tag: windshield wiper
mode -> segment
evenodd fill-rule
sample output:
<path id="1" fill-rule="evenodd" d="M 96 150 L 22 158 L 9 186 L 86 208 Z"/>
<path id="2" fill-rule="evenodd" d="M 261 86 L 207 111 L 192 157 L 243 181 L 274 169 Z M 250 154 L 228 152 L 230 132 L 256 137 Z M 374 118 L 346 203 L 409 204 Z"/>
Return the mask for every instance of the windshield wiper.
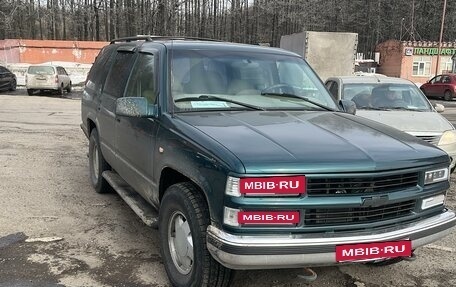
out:
<path id="1" fill-rule="evenodd" d="M 201 95 L 197 97 L 186 97 L 174 100 L 176 101 L 174 102 L 194 101 L 212 101 L 210 100 L 219 101 L 223 101 L 228 103 L 232 103 L 237 105 L 249 108 L 253 110 L 258 110 L 265 111 L 265 109 L 258 106 L 252 105 L 245 103 L 225 98 L 221 97 L 214 96 L 208 95 Z"/>
<path id="2" fill-rule="evenodd" d="M 357 107 L 357 110 L 363 109 L 364 110 L 387 110 L 387 108 L 381 107 L 375 107 L 363 106 L 361 107 Z"/>
<path id="3" fill-rule="evenodd" d="M 415 111 L 422 112 L 422 110 L 410 108 L 404 107 L 380 107 L 381 109 L 390 110 L 400 110 Z"/>
<path id="4" fill-rule="evenodd" d="M 297 95 L 288 93 L 282 93 L 266 92 L 262 92 L 261 95 L 264 96 L 275 96 L 292 98 L 299 99 L 312 104 L 325 110 L 330 111 L 336 111 L 326 106 L 313 101 L 305 97 L 301 97 Z"/>

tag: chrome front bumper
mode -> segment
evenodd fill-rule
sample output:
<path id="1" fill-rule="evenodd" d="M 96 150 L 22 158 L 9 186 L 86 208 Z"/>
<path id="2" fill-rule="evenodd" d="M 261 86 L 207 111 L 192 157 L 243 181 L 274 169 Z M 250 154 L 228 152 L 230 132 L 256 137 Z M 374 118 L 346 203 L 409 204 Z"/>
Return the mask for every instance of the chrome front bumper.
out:
<path id="1" fill-rule="evenodd" d="M 421 221 L 369 232 L 349 233 L 330 233 L 304 234 L 283 236 L 265 235 L 256 236 L 250 235 L 235 235 L 227 233 L 211 225 L 207 230 L 207 247 L 214 258 L 223 265 L 229 268 L 242 270 L 251 269 L 264 269 L 291 268 L 309 266 L 337 265 L 335 257 L 335 249 L 337 245 L 390 241 L 408 239 L 412 240 L 412 249 L 417 248 L 435 241 L 449 234 L 456 223 L 455 212 L 447 211 L 441 214 Z"/>

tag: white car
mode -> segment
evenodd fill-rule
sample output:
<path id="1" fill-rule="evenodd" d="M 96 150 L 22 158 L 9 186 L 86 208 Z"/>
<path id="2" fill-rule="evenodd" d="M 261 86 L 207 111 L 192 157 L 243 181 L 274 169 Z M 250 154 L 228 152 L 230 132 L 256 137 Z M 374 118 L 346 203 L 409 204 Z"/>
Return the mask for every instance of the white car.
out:
<path id="1" fill-rule="evenodd" d="M 416 85 L 408 80 L 397 78 L 381 76 L 344 76 L 342 77 L 333 77 L 328 79 L 325 84 L 333 97 L 337 101 L 341 99 L 352 100 L 356 105 L 356 115 L 370 119 L 393 127 L 400 130 L 408 133 L 437 146 L 449 154 L 451 158 L 451 170 L 454 171 L 456 167 L 456 131 L 452 124 L 439 113 L 444 111 L 444 107 L 440 104 L 432 105 Z"/>
<path id="2" fill-rule="evenodd" d="M 71 80 L 68 74 L 64 68 L 60 66 L 48 65 L 30 65 L 27 71 L 26 78 L 26 85 L 27 91 L 29 95 L 33 95 L 37 91 L 56 91 L 60 95 L 62 95 L 65 89 L 69 94 L 71 92 L 72 84 Z"/>

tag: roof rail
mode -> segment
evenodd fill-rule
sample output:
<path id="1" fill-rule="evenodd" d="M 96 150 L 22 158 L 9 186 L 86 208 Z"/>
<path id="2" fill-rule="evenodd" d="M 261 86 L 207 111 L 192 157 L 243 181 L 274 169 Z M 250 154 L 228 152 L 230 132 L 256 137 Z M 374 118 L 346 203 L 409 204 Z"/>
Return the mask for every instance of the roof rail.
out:
<path id="1" fill-rule="evenodd" d="M 121 42 L 142 41 L 150 41 L 159 40 L 157 41 L 164 40 L 192 40 L 209 41 L 220 42 L 220 40 L 213 39 L 209 38 L 194 37 L 182 36 L 164 36 L 144 35 L 137 35 L 137 36 L 118 38 L 111 41 L 110 43 L 113 44 L 117 42 Z"/>

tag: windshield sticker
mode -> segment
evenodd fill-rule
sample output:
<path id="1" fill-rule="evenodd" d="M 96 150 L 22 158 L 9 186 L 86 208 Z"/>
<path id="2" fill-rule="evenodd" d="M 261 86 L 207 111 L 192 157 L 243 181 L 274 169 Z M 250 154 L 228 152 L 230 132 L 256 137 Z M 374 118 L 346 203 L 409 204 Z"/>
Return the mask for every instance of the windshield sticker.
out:
<path id="1" fill-rule="evenodd" d="M 204 109 L 205 108 L 228 108 L 229 106 L 226 102 L 220 101 L 191 101 L 191 104 L 192 108 Z"/>

